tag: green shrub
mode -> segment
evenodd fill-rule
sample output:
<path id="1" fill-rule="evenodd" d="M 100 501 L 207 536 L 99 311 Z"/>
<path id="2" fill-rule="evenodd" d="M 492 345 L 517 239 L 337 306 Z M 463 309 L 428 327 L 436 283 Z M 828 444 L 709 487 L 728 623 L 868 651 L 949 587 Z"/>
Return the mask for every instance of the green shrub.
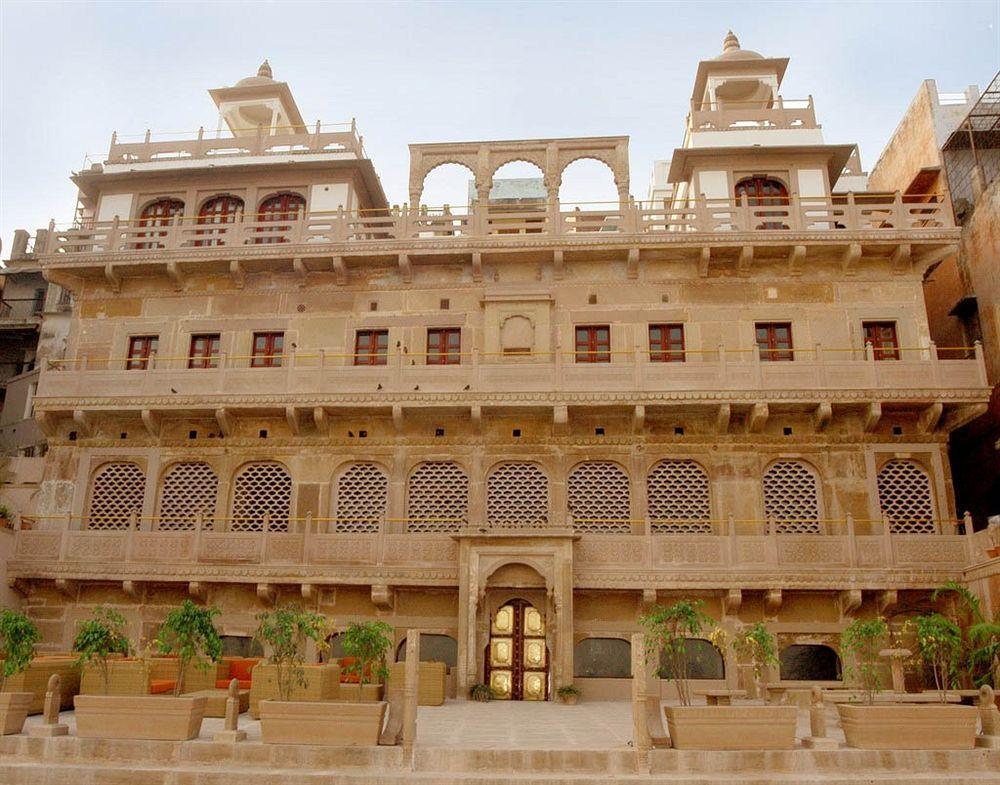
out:
<path id="1" fill-rule="evenodd" d="M 209 662 L 219 662 L 222 655 L 222 642 L 212 620 L 220 613 L 218 608 L 206 608 L 195 605 L 191 600 L 185 600 L 181 606 L 170 611 L 160 627 L 158 641 L 160 654 L 176 654 L 178 658 L 178 673 L 174 693 L 176 697 L 184 693 L 184 683 L 187 667 L 193 660 L 200 669 L 210 668 Z"/>
<path id="2" fill-rule="evenodd" d="M 93 618 L 81 622 L 72 648 L 79 653 L 78 664 L 82 667 L 87 664 L 97 665 L 102 681 L 103 694 L 107 695 L 109 690 L 109 658 L 114 654 L 128 656 L 131 649 L 125 630 L 126 620 L 122 614 L 110 608 L 98 607 L 94 612 Z"/>
<path id="3" fill-rule="evenodd" d="M 0 673 L 0 692 L 5 686 L 7 678 L 23 672 L 30 664 L 34 656 L 34 647 L 40 637 L 39 632 L 35 624 L 22 613 L 5 608 L 0 614 L 0 656 L 3 660 L 3 667 Z"/>

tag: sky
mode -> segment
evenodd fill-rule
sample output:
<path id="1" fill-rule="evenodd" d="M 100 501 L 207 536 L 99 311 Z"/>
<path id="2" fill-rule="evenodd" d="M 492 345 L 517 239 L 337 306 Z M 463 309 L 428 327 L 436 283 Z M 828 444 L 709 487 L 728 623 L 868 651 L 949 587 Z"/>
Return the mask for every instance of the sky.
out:
<path id="1" fill-rule="evenodd" d="M 813 97 L 827 143 L 860 143 L 864 168 L 870 169 L 924 79 L 935 79 L 941 92 L 960 92 L 969 84 L 987 85 L 1000 67 L 1000 0 L 955 0 L 940 2 L 541 2 L 302 2 L 271 0 L 228 2 L 59 2 L 0 0 L 0 237 L 7 257 L 13 230 L 70 221 L 76 194 L 68 176 L 83 167 L 85 154 L 103 161 L 113 129 L 121 134 L 217 127 L 217 112 L 206 91 L 252 75 L 266 56 L 277 80 L 288 82 L 306 121 L 339 122 L 354 116 L 391 204 L 407 201 L 408 143 L 419 142 L 629 134 L 632 195 L 645 198 L 653 160 L 668 158 L 681 142 L 697 61 L 719 55 L 726 31 L 732 27 L 744 48 L 791 60 L 781 93 L 787 98 Z M 567 178 L 564 202 L 614 197 L 610 174 L 594 162 L 594 168 Z M 447 178 L 429 183 L 424 202 L 464 204 L 464 182 Z"/>

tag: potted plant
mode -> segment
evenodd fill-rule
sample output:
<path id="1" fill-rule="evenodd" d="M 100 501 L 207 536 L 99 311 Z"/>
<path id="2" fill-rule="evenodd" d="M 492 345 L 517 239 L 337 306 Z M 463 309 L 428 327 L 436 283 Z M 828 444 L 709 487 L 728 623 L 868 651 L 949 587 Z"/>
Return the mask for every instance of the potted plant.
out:
<path id="1" fill-rule="evenodd" d="M 188 599 L 181 606 L 170 611 L 161 626 L 160 650 L 165 654 L 174 653 L 178 659 L 178 672 L 173 696 L 108 694 L 112 654 L 128 652 L 128 644 L 124 634 L 125 619 L 118 612 L 99 608 L 94 617 L 82 624 L 75 643 L 82 662 L 96 665 L 100 671 L 104 687 L 103 695 L 79 695 L 74 699 L 78 735 L 82 737 L 165 740 L 190 740 L 199 735 L 207 701 L 206 696 L 182 696 L 185 669 L 194 661 L 203 656 L 216 660 L 221 656 L 221 642 L 212 620 L 219 610 L 197 606 Z"/>
<path id="2" fill-rule="evenodd" d="M 957 602 L 952 607 L 952 616 L 962 632 L 962 646 L 960 676 L 966 675 L 966 686 L 978 687 L 986 684 L 1000 690 L 1000 610 L 991 621 L 984 616 L 979 598 L 967 588 L 951 580 L 934 591 L 931 599 L 936 600 L 944 594 L 953 595 Z"/>
<path id="3" fill-rule="evenodd" d="M 0 504 L 0 528 L 12 528 L 12 516 L 10 510 L 6 505 Z"/>
<path id="4" fill-rule="evenodd" d="M 559 687 L 556 691 L 556 693 L 561 702 L 567 705 L 575 705 L 580 697 L 581 691 L 574 685 L 570 684 Z"/>
<path id="5" fill-rule="evenodd" d="M 778 664 L 777 649 L 774 637 L 762 622 L 757 622 L 752 625 L 742 628 L 735 634 L 731 645 L 735 653 L 745 661 L 749 661 L 757 695 L 766 699 L 766 686 L 765 675 L 768 668 Z"/>
<path id="6" fill-rule="evenodd" d="M 252 694 L 273 686 L 277 687 L 278 699 L 259 699 L 262 740 L 267 743 L 343 745 L 377 745 L 386 710 L 386 702 L 359 703 L 336 700 L 340 671 L 336 666 L 319 665 L 307 680 L 304 653 L 306 643 L 311 640 L 324 649 L 328 626 L 325 617 L 292 607 L 282 607 L 262 615 L 256 637 L 268 653 L 267 662 L 254 669 Z"/>
<path id="7" fill-rule="evenodd" d="M 493 699 L 494 695 L 492 688 L 488 684 L 482 683 L 477 683 L 470 688 L 470 698 L 475 701 L 480 702 L 487 702 Z"/>
<path id="8" fill-rule="evenodd" d="M 837 708 L 848 746 L 865 749 L 972 749 L 975 742 L 977 710 L 971 706 L 892 704 L 875 705 L 875 697 L 882 687 L 879 654 L 888 638 L 889 629 L 883 618 L 865 620 L 857 619 L 841 634 L 841 651 L 853 661 L 845 668 L 845 676 L 855 679 L 861 687 L 863 704 L 838 703 Z M 926 645 L 928 653 L 944 662 L 950 644 L 940 645 L 932 639 L 942 628 L 937 620 L 923 626 L 927 637 L 922 645 L 919 641 L 920 633 L 918 628 L 918 646 Z"/>
<path id="9" fill-rule="evenodd" d="M 23 672 L 29 667 L 34 655 L 34 647 L 40 636 L 36 625 L 22 613 L 5 608 L 0 614 L 0 655 L 4 659 L 0 671 L 0 734 L 6 735 L 20 733 L 35 695 L 29 692 L 6 692 L 7 679 Z"/>
<path id="10" fill-rule="evenodd" d="M 681 705 L 663 707 L 673 747 L 680 749 L 781 749 L 794 747 L 797 709 L 793 706 L 692 706 L 689 681 L 691 665 L 688 640 L 710 634 L 717 646 L 722 637 L 715 629 L 715 621 L 703 611 L 703 601 L 681 600 L 668 607 L 655 606 L 639 619 L 647 634 L 647 656 L 663 654 L 667 674 L 676 684 Z"/>
<path id="11" fill-rule="evenodd" d="M 381 700 L 384 682 L 388 675 L 386 656 L 393 643 L 391 636 L 393 629 L 389 624 L 381 621 L 367 621 L 350 624 L 343 636 L 343 648 L 346 655 L 354 660 L 347 668 L 348 672 L 357 675 L 357 683 L 341 683 L 341 697 L 358 700 Z"/>

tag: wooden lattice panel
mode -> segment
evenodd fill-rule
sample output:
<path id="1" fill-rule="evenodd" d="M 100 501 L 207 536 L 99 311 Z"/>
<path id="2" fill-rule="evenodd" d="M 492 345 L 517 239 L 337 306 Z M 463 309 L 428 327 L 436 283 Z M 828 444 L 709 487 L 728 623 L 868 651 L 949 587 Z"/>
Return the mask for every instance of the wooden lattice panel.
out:
<path id="1" fill-rule="evenodd" d="M 808 465 L 801 461 L 785 460 L 773 463 L 765 474 L 762 481 L 764 498 L 765 514 L 768 519 L 773 519 L 778 533 L 820 533 L 819 489 L 816 475 Z"/>
<path id="2" fill-rule="evenodd" d="M 336 508 L 334 528 L 336 532 L 351 533 L 374 533 L 379 531 L 387 510 L 388 500 L 388 476 L 382 468 L 372 463 L 357 463 L 352 465 L 338 477 L 336 489 Z"/>
<path id="3" fill-rule="evenodd" d="M 117 462 L 104 465 L 93 475 L 87 519 L 87 528 L 99 530 L 121 530 L 129 528 L 131 513 L 141 514 L 145 493 L 145 473 L 137 464 L 130 462 Z"/>
<path id="4" fill-rule="evenodd" d="M 877 483 L 881 513 L 889 519 L 891 531 L 895 533 L 914 534 L 935 533 L 934 510 L 930 479 L 925 470 L 915 462 L 907 460 L 893 460 L 886 463 L 878 473 Z"/>
<path id="5" fill-rule="evenodd" d="M 708 474 L 697 462 L 687 459 L 659 461 L 647 474 L 647 500 L 651 531 L 655 534 L 711 534 L 711 511 Z"/>
<path id="6" fill-rule="evenodd" d="M 230 528 L 235 531 L 263 531 L 265 513 L 270 515 L 269 530 L 276 531 L 287 531 L 290 512 L 292 481 L 286 469 L 278 463 L 263 462 L 248 464 L 241 469 L 234 482 L 232 520 Z"/>
<path id="7" fill-rule="evenodd" d="M 549 494 L 547 477 L 536 464 L 524 462 L 505 462 L 496 467 L 489 476 L 487 483 L 487 519 L 491 527 L 507 528 L 545 526 L 548 522 Z"/>
<path id="8" fill-rule="evenodd" d="M 411 532 L 442 532 L 459 531 L 468 521 L 469 478 L 463 469 L 454 462 L 438 461 L 421 463 L 409 476 L 407 492 L 408 502 L 408 517 L 407 530 Z"/>
<path id="9" fill-rule="evenodd" d="M 576 531 L 595 533 L 628 533 L 630 529 L 630 487 L 628 474 L 617 464 L 609 461 L 585 462 L 575 467 L 569 476 L 567 489 L 568 511 L 572 519 L 573 526 Z"/>
<path id="10" fill-rule="evenodd" d="M 172 465 L 165 474 L 162 481 L 158 519 L 156 528 L 171 530 L 192 530 L 196 528 L 198 515 L 203 516 L 203 529 L 213 528 L 218 489 L 218 477 L 209 464 L 202 462 L 183 462 Z"/>

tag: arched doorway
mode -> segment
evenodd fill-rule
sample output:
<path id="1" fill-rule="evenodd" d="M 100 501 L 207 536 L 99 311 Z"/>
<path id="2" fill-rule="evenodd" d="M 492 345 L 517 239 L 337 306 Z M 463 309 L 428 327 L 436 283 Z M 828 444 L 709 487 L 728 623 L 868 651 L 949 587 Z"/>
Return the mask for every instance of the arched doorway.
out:
<path id="1" fill-rule="evenodd" d="M 491 619 L 489 643 L 486 650 L 484 671 L 487 683 L 491 686 L 497 699 L 508 700 L 530 700 L 543 701 L 547 699 L 548 687 L 549 655 L 545 638 L 545 622 L 543 614 L 526 600 L 512 599 L 499 608 Z"/>
<path id="2" fill-rule="evenodd" d="M 769 230 L 789 228 L 781 219 L 787 218 L 789 201 L 788 192 L 784 184 L 776 179 L 760 176 L 752 176 L 740 180 L 735 186 L 735 195 L 737 200 L 746 195 L 748 207 L 768 208 L 772 209 L 755 210 L 753 214 L 756 219 L 766 219 L 762 222 L 752 228 Z M 779 220 L 766 220 L 769 218 L 778 218 Z"/>

